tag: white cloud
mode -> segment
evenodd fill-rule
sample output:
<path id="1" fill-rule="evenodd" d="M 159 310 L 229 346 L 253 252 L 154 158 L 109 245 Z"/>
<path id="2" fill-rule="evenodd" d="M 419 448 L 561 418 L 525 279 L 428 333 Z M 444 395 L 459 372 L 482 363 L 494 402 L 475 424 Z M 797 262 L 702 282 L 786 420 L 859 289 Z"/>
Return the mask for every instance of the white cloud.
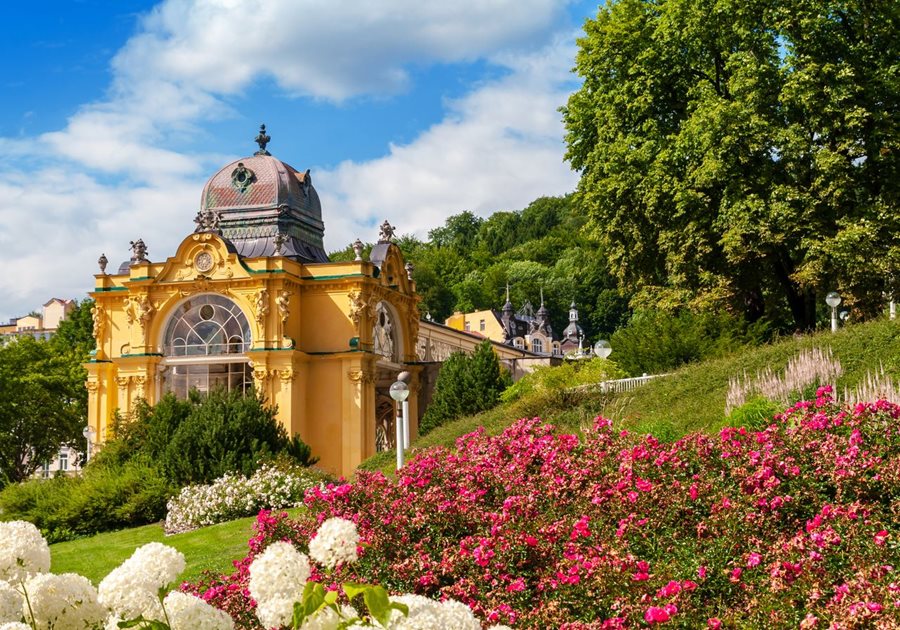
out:
<path id="1" fill-rule="evenodd" d="M 441 224 L 450 215 L 467 209 L 483 216 L 500 209 L 520 209 L 539 196 L 563 194 L 574 189 L 578 178 L 563 161 L 563 129 L 558 110 L 573 87 L 568 73 L 574 54 L 574 34 L 530 55 L 504 58 L 503 63 L 512 71 L 508 76 L 483 86 L 449 105 L 448 117 L 405 146 L 391 146 L 389 155 L 365 163 L 344 162 L 336 170 L 317 174 L 316 187 L 322 197 L 326 224 L 326 242 L 331 249 L 341 248 L 356 237 L 374 239 L 376 228 L 372 227 L 387 218 L 403 233 L 414 233 L 424 238 L 428 230 Z"/>
<path id="2" fill-rule="evenodd" d="M 384 95 L 403 89 L 409 80 L 408 68 L 483 58 L 508 70 L 504 77 L 475 87 L 468 95 L 447 104 L 447 117 L 407 144 L 390 146 L 386 156 L 369 162 L 345 162 L 335 169 L 314 174 L 323 201 L 328 246 L 338 248 L 357 237 L 374 238 L 373 224 L 389 217 L 401 231 L 423 233 L 464 208 L 485 214 L 496 209 L 522 207 L 537 196 L 571 191 L 576 179 L 563 162 L 562 130 L 557 109 L 569 91 L 574 35 L 551 41 L 565 3 L 560 0 L 472 0 L 453 3 L 298 0 L 167 0 L 143 20 L 141 29 L 113 59 L 113 82 L 105 98 L 82 106 L 63 129 L 32 138 L 0 138 L 0 262 L 5 272 L 1 282 L 0 321 L 26 313 L 51 297 L 81 297 L 91 286 L 99 252 L 106 252 L 112 269 L 128 257 L 127 242 L 140 236 L 149 244 L 151 259 L 164 259 L 190 230 L 204 180 L 228 160 L 226 156 L 186 152 L 182 140 L 207 121 L 231 115 L 222 97 L 239 93 L 258 80 L 271 78 L 290 95 L 337 101 L 362 94 Z"/>
<path id="3" fill-rule="evenodd" d="M 511 47 L 533 46 L 536 39 L 546 38 L 567 4 L 559 0 L 476 0 L 449 2 L 427 2 L 420 0 L 309 0 L 301 2 L 294 0 L 169 0 L 153 11 L 144 21 L 144 32 L 131 40 L 116 58 L 115 65 L 120 75 L 135 83 L 148 74 L 194 85 L 212 93 L 236 93 L 261 76 L 271 76 L 286 91 L 336 101 L 360 94 L 389 93 L 403 88 L 408 80 L 406 67 L 411 63 L 420 64 L 474 60 Z"/>

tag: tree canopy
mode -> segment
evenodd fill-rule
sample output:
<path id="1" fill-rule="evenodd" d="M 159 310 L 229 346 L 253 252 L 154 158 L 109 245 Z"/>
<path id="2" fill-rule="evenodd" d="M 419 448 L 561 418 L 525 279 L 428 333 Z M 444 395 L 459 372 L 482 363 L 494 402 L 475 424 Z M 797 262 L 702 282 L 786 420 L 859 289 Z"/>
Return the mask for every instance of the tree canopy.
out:
<path id="1" fill-rule="evenodd" d="M 575 201 L 587 211 L 620 286 L 635 290 L 634 306 L 727 308 L 755 320 L 765 316 L 790 328 L 811 328 L 825 292 L 837 289 L 857 315 L 870 316 L 883 305 L 882 292 L 893 290 L 893 278 L 900 280 L 900 139 L 898 117 L 900 102 L 900 3 L 880 0 L 609 0 L 585 26 L 575 66 L 584 83 L 562 110 L 567 132 L 567 159 L 582 175 Z"/>

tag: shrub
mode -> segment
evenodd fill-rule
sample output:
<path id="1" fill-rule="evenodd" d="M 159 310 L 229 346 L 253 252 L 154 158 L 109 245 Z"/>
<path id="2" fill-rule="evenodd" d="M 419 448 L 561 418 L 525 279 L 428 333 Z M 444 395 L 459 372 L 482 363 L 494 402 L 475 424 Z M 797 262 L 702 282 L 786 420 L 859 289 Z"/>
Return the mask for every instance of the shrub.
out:
<path id="1" fill-rule="evenodd" d="M 695 433 L 671 444 L 615 430 L 601 417 L 582 441 L 572 435 L 558 435 L 537 419 L 520 421 L 495 438 L 478 431 L 460 438 L 455 452 L 438 447 L 422 453 L 390 480 L 378 473 L 359 473 L 356 482 L 311 489 L 306 498 L 307 509 L 296 520 L 260 515 L 261 536 L 252 541 L 250 559 L 272 541 L 289 539 L 302 548 L 321 522 L 334 516 L 355 521 L 362 541 L 357 564 L 338 567 L 328 577 L 336 583 L 357 580 L 380 583 L 393 592 L 408 590 L 431 597 L 459 598 L 484 618 L 526 628 L 558 627 L 573 630 L 631 627 L 668 620 L 680 627 L 825 627 L 834 622 L 845 628 L 894 627 L 900 622 L 894 569 L 900 560 L 895 514 L 900 491 L 900 406 L 881 401 L 843 409 L 832 404 L 825 388 L 815 402 L 801 402 L 776 417 L 763 431 L 725 428 L 717 438 Z M 247 559 L 233 575 L 210 579 L 194 587 L 211 601 L 238 610 L 252 606 L 245 592 Z"/>
<path id="2" fill-rule="evenodd" d="M 563 390 L 585 385 L 596 384 L 606 380 L 621 378 L 624 374 L 615 363 L 606 359 L 595 358 L 588 360 L 566 361 L 560 366 L 539 366 L 506 389 L 501 395 L 502 402 L 507 403 L 515 401 L 539 391 Z"/>
<path id="3" fill-rule="evenodd" d="M 436 382 L 434 396 L 423 417 L 419 429 L 420 435 L 424 435 L 447 422 L 465 415 L 469 415 L 492 408 L 499 402 L 501 393 L 509 383 L 509 377 L 501 367 L 490 341 L 484 340 L 471 355 L 460 352 L 453 353 L 442 365 Z"/>
<path id="4" fill-rule="evenodd" d="M 163 474 L 177 488 L 188 484 L 209 483 L 229 472 L 250 476 L 261 461 L 281 453 L 292 456 L 299 465 L 308 466 L 315 462 L 307 445 L 298 437 L 289 438 L 284 428 L 276 418 L 276 409 L 267 405 L 263 397 L 243 395 L 237 391 L 215 390 L 205 397 L 194 396 L 189 400 L 178 400 L 171 393 L 164 396 L 155 407 L 140 403 L 136 408 L 133 419 L 121 424 L 118 434 L 123 445 L 116 447 L 117 456 L 126 458 L 138 454 L 158 463 Z"/>
<path id="5" fill-rule="evenodd" d="M 615 361 L 630 376 L 639 376 L 644 373 L 653 374 L 664 373 L 685 364 L 727 354 L 747 344 L 759 344 L 765 335 L 765 323 L 759 323 L 748 327 L 742 320 L 723 313 L 711 313 L 695 314 L 685 310 L 675 314 L 662 311 L 639 311 L 634 314 L 626 326 L 616 331 L 611 338 Z"/>
<path id="6" fill-rule="evenodd" d="M 279 468 L 272 464 L 264 464 L 250 478 L 228 473 L 208 485 L 193 485 L 182 488 L 178 495 L 169 500 L 164 527 L 166 534 L 178 533 L 258 513 L 262 509 L 277 509 L 301 505 L 306 490 L 327 480 L 327 475 L 314 469 L 294 466 Z"/>
<path id="7" fill-rule="evenodd" d="M 5 520 L 26 520 L 36 525 L 52 543 L 115 529 L 140 525 L 159 520 L 165 515 L 165 506 L 172 489 L 155 467 L 136 458 L 124 464 L 88 466 L 80 477 L 62 476 L 47 480 L 33 480 L 8 486 L 0 494 L 0 512 Z"/>

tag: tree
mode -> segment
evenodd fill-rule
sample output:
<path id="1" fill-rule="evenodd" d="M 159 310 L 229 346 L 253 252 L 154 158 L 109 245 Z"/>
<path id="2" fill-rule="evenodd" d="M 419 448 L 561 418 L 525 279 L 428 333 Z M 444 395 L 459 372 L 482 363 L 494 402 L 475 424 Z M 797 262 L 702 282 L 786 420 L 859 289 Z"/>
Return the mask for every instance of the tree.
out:
<path id="1" fill-rule="evenodd" d="M 73 366 L 71 358 L 55 352 L 50 342 L 23 336 L 0 347 L 0 478 L 12 482 L 23 481 L 58 452 L 61 446 L 73 446 L 83 439 L 81 434 L 84 423 L 84 378 Z"/>
<path id="2" fill-rule="evenodd" d="M 579 41 L 576 69 L 585 81 L 562 110 L 567 132 L 567 159 L 582 175 L 575 202 L 587 211 L 603 243 L 620 286 L 637 289 L 633 304 L 660 307 L 728 308 L 753 320 L 768 316 L 798 330 L 813 327 L 823 292 L 837 288 L 862 316 L 874 314 L 892 275 L 900 279 L 900 132 L 900 82 L 896 60 L 900 57 L 900 3 L 862 0 L 611 0 L 585 26 L 586 36 Z"/>
<path id="3" fill-rule="evenodd" d="M 424 435 L 447 422 L 462 416 L 473 414 L 492 408 L 500 401 L 500 394 L 509 384 L 508 375 L 501 367 L 490 341 L 486 340 L 479 345 L 471 355 L 456 351 L 442 364 L 435 386 L 434 396 L 423 417 L 419 430 L 420 435 Z"/>

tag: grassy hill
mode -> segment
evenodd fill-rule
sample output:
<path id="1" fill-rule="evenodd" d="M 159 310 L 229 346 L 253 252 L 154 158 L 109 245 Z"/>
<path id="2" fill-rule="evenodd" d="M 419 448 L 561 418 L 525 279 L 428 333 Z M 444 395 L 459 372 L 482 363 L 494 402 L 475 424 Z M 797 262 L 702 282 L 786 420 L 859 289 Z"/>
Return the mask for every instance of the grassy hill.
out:
<path id="1" fill-rule="evenodd" d="M 497 434 L 518 418 L 539 416 L 554 424 L 562 431 L 577 431 L 599 413 L 613 420 L 616 426 L 641 433 L 652 433 L 662 439 L 674 439 L 694 431 L 714 432 L 730 423 L 724 413 L 730 378 L 754 375 L 767 367 L 776 372 L 783 370 L 789 361 L 803 351 L 814 348 L 831 351 L 843 368 L 843 373 L 836 383 L 838 394 L 863 382 L 867 376 L 883 368 L 888 375 L 900 373 L 900 321 L 878 320 L 872 322 L 845 327 L 835 334 L 825 331 L 810 335 L 790 337 L 757 348 L 748 348 L 721 358 L 687 366 L 631 392 L 613 394 L 585 391 L 577 392 L 556 390 L 535 392 L 511 404 L 503 404 L 487 412 L 459 419 L 440 428 L 412 443 L 413 449 L 438 445 L 452 447 L 457 437 L 483 426 L 489 434 Z M 363 462 L 361 469 L 393 471 L 394 453 L 388 452 L 379 454 Z"/>

